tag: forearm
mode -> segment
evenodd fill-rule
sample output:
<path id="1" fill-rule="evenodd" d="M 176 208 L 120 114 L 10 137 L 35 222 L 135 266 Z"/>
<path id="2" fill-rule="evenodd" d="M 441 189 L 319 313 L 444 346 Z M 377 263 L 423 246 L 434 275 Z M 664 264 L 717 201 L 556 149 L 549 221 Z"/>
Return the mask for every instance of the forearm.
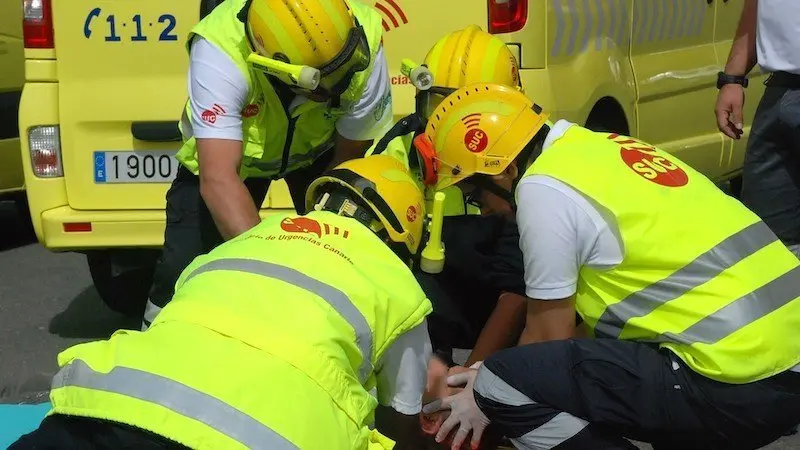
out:
<path id="1" fill-rule="evenodd" d="M 327 169 L 329 170 L 334 168 L 340 164 L 347 161 L 358 158 L 363 157 L 372 144 L 373 141 L 355 141 L 347 139 L 338 134 L 333 156 L 333 157 Z"/>
<path id="2" fill-rule="evenodd" d="M 724 71 L 729 74 L 734 75 L 745 75 L 750 72 L 757 62 L 756 43 L 756 32 L 758 0 L 745 0 L 744 5 L 740 19 Z"/>
<path id="3" fill-rule="evenodd" d="M 575 336 L 575 296 L 573 295 L 567 298 L 559 300 L 546 300 L 528 299 L 525 326 L 518 345 L 525 345 L 542 342 L 570 339 Z"/>
<path id="4" fill-rule="evenodd" d="M 200 189 L 201 195 L 209 210 L 220 233 L 225 240 L 231 239 L 246 231 L 259 223 L 260 219 L 257 208 L 249 192 L 242 181 L 236 176 L 229 177 L 219 177 L 211 179 L 201 177 L 201 184 Z"/>
<path id="5" fill-rule="evenodd" d="M 526 310 L 526 297 L 511 293 L 504 293 L 500 297 L 496 306 L 482 330 L 472 352 L 464 365 L 468 367 L 477 362 L 485 360 L 491 354 L 502 349 L 512 346 L 516 343 L 525 324 Z"/>
<path id="6" fill-rule="evenodd" d="M 420 427 L 419 415 L 405 415 L 398 412 L 389 407 L 378 406 L 376 410 L 376 426 L 379 432 L 388 437 L 396 442 L 394 450 L 417 450 L 423 447 L 423 438 Z"/>

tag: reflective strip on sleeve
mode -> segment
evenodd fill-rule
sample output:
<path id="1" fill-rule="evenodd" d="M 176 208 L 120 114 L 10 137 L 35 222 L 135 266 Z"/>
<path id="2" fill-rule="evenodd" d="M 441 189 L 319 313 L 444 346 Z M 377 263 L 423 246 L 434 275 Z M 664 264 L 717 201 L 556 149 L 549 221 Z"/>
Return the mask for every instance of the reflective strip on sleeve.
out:
<path id="1" fill-rule="evenodd" d="M 603 337 L 620 338 L 626 324 L 633 318 L 645 316 L 671 301 L 681 297 L 691 290 L 715 278 L 723 272 L 759 250 L 776 241 L 777 237 L 763 222 L 759 221 L 734 234 L 671 275 L 632 294 L 615 304 L 608 306 L 601 316 L 595 328 L 598 336 Z M 797 296 L 800 289 L 796 280 L 797 268 L 732 303 L 694 325 L 679 335 L 671 334 L 660 337 L 661 340 L 690 344 L 696 342 L 714 342 L 789 302 Z"/>
<path id="2" fill-rule="evenodd" d="M 572 438 L 588 426 L 589 422 L 564 412 L 560 412 L 547 421 L 521 436 L 510 439 L 520 448 L 552 449 Z M 489 400 L 512 407 L 529 407 L 545 409 L 551 411 L 551 407 L 539 404 L 508 384 L 501 378 L 482 365 L 480 369 L 473 388 L 476 393 Z"/>
<path id="3" fill-rule="evenodd" d="M 299 448 L 270 428 L 247 414 L 218 399 L 183 384 L 162 376 L 135 369 L 117 366 L 107 373 L 96 372 L 81 360 L 74 360 L 59 371 L 53 379 L 52 389 L 67 387 L 78 387 L 114 393 L 159 405 L 185 417 L 199 421 L 247 447 L 254 449 L 287 450 L 298 450 Z"/>
<path id="4" fill-rule="evenodd" d="M 372 361 L 373 339 L 371 329 L 366 319 L 345 293 L 334 287 L 319 281 L 291 268 L 258 260 L 235 258 L 225 258 L 212 261 L 197 268 L 186 277 L 185 282 L 200 274 L 212 271 L 223 270 L 243 272 L 279 280 L 310 292 L 322 298 L 352 326 L 355 332 L 357 344 L 362 354 L 362 361 L 359 370 L 360 379 L 364 383 L 372 372 Z"/>
<path id="5" fill-rule="evenodd" d="M 501 378 L 495 374 L 484 365 L 480 366 L 473 388 L 475 392 L 488 399 L 509 406 L 517 406 L 532 405 L 536 403 L 527 396 L 508 384 Z"/>

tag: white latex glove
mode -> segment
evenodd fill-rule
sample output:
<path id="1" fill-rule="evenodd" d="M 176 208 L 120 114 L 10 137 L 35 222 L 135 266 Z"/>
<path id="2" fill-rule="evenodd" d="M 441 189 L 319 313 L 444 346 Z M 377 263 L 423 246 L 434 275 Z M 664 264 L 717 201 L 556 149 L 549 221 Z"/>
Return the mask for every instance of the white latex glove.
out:
<path id="1" fill-rule="evenodd" d="M 467 436 L 472 432 L 471 444 L 472 448 L 478 448 L 483 433 L 490 422 L 486 416 L 479 409 L 474 398 L 473 387 L 478 372 L 475 368 L 470 370 L 450 376 L 447 381 L 449 386 L 454 387 L 466 384 L 465 388 L 458 394 L 434 401 L 424 406 L 423 413 L 428 414 L 443 410 L 450 410 L 450 415 L 441 426 L 436 436 L 436 441 L 441 442 L 447 437 L 455 426 L 459 424 L 459 428 L 452 441 L 451 449 L 456 450 L 460 449 Z"/>

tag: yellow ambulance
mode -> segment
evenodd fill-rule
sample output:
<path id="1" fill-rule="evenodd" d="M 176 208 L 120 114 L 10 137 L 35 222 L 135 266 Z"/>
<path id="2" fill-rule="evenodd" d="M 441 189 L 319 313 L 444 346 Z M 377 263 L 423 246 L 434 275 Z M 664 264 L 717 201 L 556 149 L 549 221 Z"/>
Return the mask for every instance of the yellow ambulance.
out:
<path id="1" fill-rule="evenodd" d="M 0 199 L 14 199 L 24 204 L 24 195 L 20 195 L 24 188 L 24 181 L 20 149 L 18 117 L 18 109 L 24 82 L 24 68 L 22 10 L 20 2 L 16 0 L 2 4 L 0 8 Z"/>
<path id="2" fill-rule="evenodd" d="M 181 143 L 177 125 L 186 97 L 188 59 L 184 46 L 188 31 L 197 20 L 216 6 L 216 0 L 145 0 L 129 1 L 91 0 L 24 0 L 26 80 L 19 114 L 25 177 L 32 218 L 38 238 L 49 250 L 86 252 L 91 274 L 102 297 L 115 310 L 133 314 L 140 311 L 152 278 L 152 267 L 163 241 L 165 193 L 179 166 L 173 156 Z M 724 64 L 739 17 L 743 0 L 353 0 L 371 3 L 383 17 L 386 52 L 391 66 L 395 116 L 401 117 L 412 111 L 414 88 L 399 71 L 402 57 L 422 61 L 428 48 L 445 33 L 475 23 L 504 39 L 518 59 L 527 93 L 556 116 L 595 128 L 636 135 L 674 153 L 717 181 L 734 178 L 742 168 L 744 140 L 734 143 L 717 132 L 713 113 L 716 73 Z M 292 206 L 284 183 L 275 183 L 263 205 L 263 213 Z M 762 84 L 755 78 L 747 95 L 752 99 L 760 97 Z M 745 115 L 752 119 L 755 101 L 749 101 Z"/>

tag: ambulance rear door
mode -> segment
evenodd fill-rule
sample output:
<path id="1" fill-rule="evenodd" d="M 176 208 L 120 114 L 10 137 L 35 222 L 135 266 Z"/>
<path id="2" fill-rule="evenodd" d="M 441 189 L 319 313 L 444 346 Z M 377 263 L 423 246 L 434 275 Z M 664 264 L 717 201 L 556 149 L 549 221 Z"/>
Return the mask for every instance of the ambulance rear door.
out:
<path id="1" fill-rule="evenodd" d="M 52 1 L 59 91 L 60 134 L 64 172 L 69 206 L 79 210 L 164 209 L 164 194 L 179 167 L 174 155 L 181 142 L 177 127 L 187 96 L 188 56 L 184 43 L 189 31 L 198 20 L 202 9 L 210 10 L 214 2 L 207 0 L 176 1 L 150 0 L 125 1 L 103 0 Z"/>

